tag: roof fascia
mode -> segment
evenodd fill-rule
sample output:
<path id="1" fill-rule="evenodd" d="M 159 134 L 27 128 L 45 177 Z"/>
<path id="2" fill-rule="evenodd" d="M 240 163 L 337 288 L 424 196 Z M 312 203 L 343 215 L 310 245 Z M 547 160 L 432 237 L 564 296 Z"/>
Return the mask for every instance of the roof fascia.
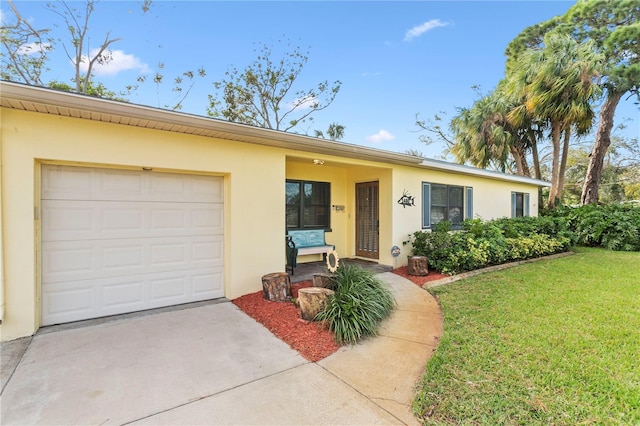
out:
<path id="1" fill-rule="evenodd" d="M 328 155 L 341 156 L 358 159 L 415 166 L 422 161 L 421 157 L 381 150 L 340 142 L 235 123 L 198 115 L 166 110 L 145 106 L 45 88 L 10 82 L 0 81 L 0 91 L 3 106 L 20 109 L 4 101 L 13 100 L 19 103 L 28 102 L 61 108 L 91 112 L 101 115 L 109 115 L 190 128 L 221 133 L 225 139 Z"/>
<path id="2" fill-rule="evenodd" d="M 424 159 L 420 166 L 427 168 L 461 174 L 470 175 L 494 179 L 533 185 L 545 187 L 550 187 L 552 183 L 524 176 L 512 175 L 490 170 L 477 168 L 461 164 L 451 163 L 444 161 L 432 159 Z"/>
<path id="3" fill-rule="evenodd" d="M 341 142 L 315 138 L 309 136 L 240 124 L 207 117 L 112 100 L 7 81 L 0 81 L 0 99 L 5 107 L 17 109 L 30 110 L 22 103 L 27 102 L 57 108 L 95 113 L 101 118 L 87 118 L 91 120 L 110 122 L 104 116 L 122 117 L 165 125 L 179 126 L 191 130 L 179 132 L 191 134 L 204 130 L 219 133 L 221 138 L 237 141 L 312 153 L 416 167 L 421 167 L 449 172 L 546 187 L 552 186 L 548 182 L 521 176 L 513 175 L 442 161 L 377 149 Z M 51 114 L 56 114 L 49 108 L 44 108 Z M 137 127 L 150 127 L 141 125 Z"/>

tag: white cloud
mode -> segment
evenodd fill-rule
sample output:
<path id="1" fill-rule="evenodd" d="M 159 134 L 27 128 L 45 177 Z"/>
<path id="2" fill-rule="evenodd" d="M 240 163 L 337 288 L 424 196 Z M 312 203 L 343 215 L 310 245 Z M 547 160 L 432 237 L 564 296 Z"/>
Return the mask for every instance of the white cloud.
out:
<path id="1" fill-rule="evenodd" d="M 31 55 L 45 51 L 51 51 L 51 43 L 39 43 L 31 42 L 33 43 L 25 44 L 21 45 L 17 51 L 18 54 L 27 55 Z"/>
<path id="2" fill-rule="evenodd" d="M 367 141 L 374 143 L 378 143 L 395 139 L 395 136 L 389 132 L 385 130 L 382 129 L 375 134 L 374 134 L 367 137 Z"/>
<path id="3" fill-rule="evenodd" d="M 150 68 L 138 58 L 131 54 L 127 54 L 120 50 L 108 51 L 110 59 L 101 63 L 96 62 L 93 67 L 93 71 L 95 75 L 108 76 L 115 75 L 123 71 L 133 70 L 137 70 L 141 73 L 146 73 L 150 72 Z M 83 61 L 81 65 L 81 70 L 86 73 L 89 60 L 87 56 L 83 56 Z M 91 53 L 92 56 L 98 53 L 98 49 L 94 49 Z"/>
<path id="4" fill-rule="evenodd" d="M 439 27 L 445 27 L 449 25 L 449 23 L 440 21 L 439 19 L 435 19 L 426 22 L 420 25 L 414 27 L 407 31 L 404 38 L 404 41 L 411 41 L 412 39 L 420 36 L 426 32 Z"/>
<path id="5" fill-rule="evenodd" d="M 373 77 L 380 76 L 382 73 L 378 71 L 374 72 L 365 72 L 360 75 L 363 77 Z"/>

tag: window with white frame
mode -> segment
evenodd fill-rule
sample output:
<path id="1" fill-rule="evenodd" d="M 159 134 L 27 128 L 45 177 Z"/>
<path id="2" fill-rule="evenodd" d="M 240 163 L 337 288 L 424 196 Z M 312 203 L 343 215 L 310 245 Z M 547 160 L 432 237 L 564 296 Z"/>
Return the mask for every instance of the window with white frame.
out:
<path id="1" fill-rule="evenodd" d="M 468 187 L 422 182 L 422 228 L 427 229 L 440 222 L 445 221 L 451 222 L 454 229 L 460 227 L 464 219 L 473 218 L 473 187 Z"/>
<path id="2" fill-rule="evenodd" d="M 511 192 L 511 217 L 523 217 L 530 216 L 530 206 L 529 208 L 530 201 L 530 197 L 529 193 Z"/>

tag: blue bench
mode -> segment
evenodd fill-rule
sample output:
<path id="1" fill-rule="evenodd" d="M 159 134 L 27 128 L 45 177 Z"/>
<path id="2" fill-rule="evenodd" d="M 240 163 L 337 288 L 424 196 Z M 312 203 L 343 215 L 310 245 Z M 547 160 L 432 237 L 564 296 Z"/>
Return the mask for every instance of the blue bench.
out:
<path id="1" fill-rule="evenodd" d="M 315 254 L 323 254 L 323 260 L 326 260 L 326 254 L 334 250 L 336 246 L 327 244 L 325 240 L 325 231 L 322 229 L 316 229 L 312 230 L 291 230 L 287 232 L 286 239 L 286 245 L 287 263 L 286 267 L 291 269 L 292 276 L 297 265 L 297 256 Z"/>

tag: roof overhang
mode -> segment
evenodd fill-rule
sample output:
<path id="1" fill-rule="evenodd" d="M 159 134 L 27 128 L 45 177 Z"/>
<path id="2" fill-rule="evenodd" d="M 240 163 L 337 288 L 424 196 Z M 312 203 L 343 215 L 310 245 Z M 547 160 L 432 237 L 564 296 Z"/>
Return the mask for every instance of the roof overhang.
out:
<path id="1" fill-rule="evenodd" d="M 450 173 L 455 173 L 483 177 L 487 178 L 540 186 L 546 187 L 550 187 L 552 183 L 523 176 L 507 174 L 495 171 L 477 168 L 460 164 L 452 163 L 444 161 L 432 159 L 424 159 L 420 166 L 432 169 L 446 171 Z"/>
<path id="2" fill-rule="evenodd" d="M 117 101 L 10 82 L 0 81 L 1 106 L 15 109 L 145 128 L 269 146 L 320 154 L 406 165 L 416 165 L 421 163 L 422 158 L 418 157 L 291 133 L 256 127 L 190 114 Z"/>
<path id="3" fill-rule="evenodd" d="M 551 186 L 547 182 L 520 176 L 510 175 L 442 161 L 377 149 L 351 144 L 229 122 L 208 117 L 156 108 L 124 102 L 105 99 L 0 80 L 0 105 L 7 108 L 144 128 L 255 144 L 311 153 L 424 168 L 542 186 Z"/>

